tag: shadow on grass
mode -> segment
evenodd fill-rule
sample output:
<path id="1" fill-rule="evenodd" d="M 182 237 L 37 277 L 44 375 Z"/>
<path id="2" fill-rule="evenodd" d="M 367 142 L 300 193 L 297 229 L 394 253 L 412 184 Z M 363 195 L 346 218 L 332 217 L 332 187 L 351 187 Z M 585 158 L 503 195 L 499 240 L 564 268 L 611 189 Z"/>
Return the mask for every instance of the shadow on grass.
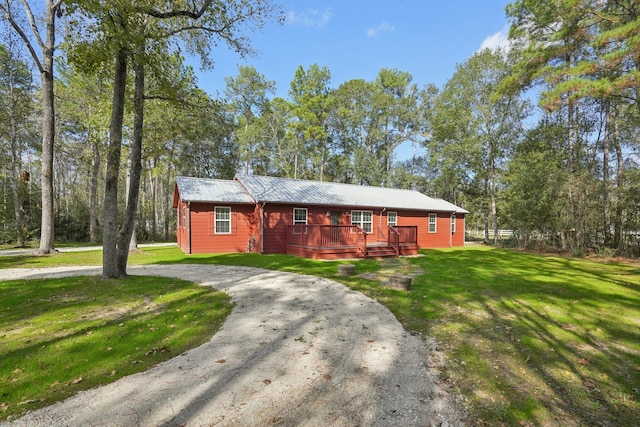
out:
<path id="1" fill-rule="evenodd" d="M 79 276 L 56 279 L 35 279 L 0 282 L 3 298 L 0 304 L 0 337 L 4 344 L 0 349 L 0 400 L 3 404 L 0 419 L 55 402 L 76 393 L 146 369 L 207 341 L 218 329 L 231 309 L 229 298 L 224 294 L 172 278 L 163 279 L 134 276 L 126 280 L 104 281 L 96 277 Z"/>
<path id="2" fill-rule="evenodd" d="M 600 263 L 481 248 L 445 251 L 424 251 L 425 256 L 412 261 L 426 272 L 414 281 L 413 321 L 427 334 L 434 334 L 450 347 L 452 362 L 448 374 L 458 385 L 476 411 L 477 419 L 492 422 L 576 425 L 591 425 L 604 422 L 610 425 L 636 425 L 640 420 L 637 389 L 640 385 L 640 284 L 640 269 L 635 266 Z"/>

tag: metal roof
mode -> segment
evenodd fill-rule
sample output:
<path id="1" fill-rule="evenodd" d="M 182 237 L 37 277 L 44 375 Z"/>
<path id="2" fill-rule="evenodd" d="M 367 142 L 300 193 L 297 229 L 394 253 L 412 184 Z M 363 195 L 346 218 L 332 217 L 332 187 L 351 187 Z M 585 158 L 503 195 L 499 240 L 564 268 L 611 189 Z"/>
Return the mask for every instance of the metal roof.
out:
<path id="1" fill-rule="evenodd" d="M 255 203 L 254 199 L 245 190 L 238 181 L 224 180 L 204 178 L 198 178 L 178 176 L 176 182 L 180 196 L 183 201 L 196 202 L 217 202 L 240 203 Z"/>
<path id="2" fill-rule="evenodd" d="M 409 190 L 336 183 L 312 181 L 250 175 L 236 175 L 236 178 L 253 197 L 257 202 L 309 205 L 321 205 L 400 209 L 468 213 L 467 211 L 448 202 L 438 199 L 434 199 L 416 191 Z"/>

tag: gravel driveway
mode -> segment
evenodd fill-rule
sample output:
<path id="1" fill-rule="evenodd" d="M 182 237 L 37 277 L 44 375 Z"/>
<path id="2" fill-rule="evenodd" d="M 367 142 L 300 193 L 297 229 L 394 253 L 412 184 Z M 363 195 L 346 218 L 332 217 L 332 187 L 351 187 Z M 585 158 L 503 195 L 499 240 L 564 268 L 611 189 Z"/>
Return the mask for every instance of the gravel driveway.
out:
<path id="1" fill-rule="evenodd" d="M 142 373 L 123 378 L 111 384 L 83 392 L 64 401 L 28 414 L 3 426 L 261 426 L 268 425 L 305 426 L 463 426 L 464 412 L 438 377 L 444 362 L 431 341 L 408 334 L 384 306 L 334 281 L 307 276 L 242 267 L 195 265 L 129 266 L 129 274 L 168 276 L 192 281 L 224 291 L 232 297 L 236 306 L 219 332 L 207 343 Z M 101 274 L 101 268 L 61 267 L 48 269 L 16 269 L 0 270 L 1 279 Z"/>

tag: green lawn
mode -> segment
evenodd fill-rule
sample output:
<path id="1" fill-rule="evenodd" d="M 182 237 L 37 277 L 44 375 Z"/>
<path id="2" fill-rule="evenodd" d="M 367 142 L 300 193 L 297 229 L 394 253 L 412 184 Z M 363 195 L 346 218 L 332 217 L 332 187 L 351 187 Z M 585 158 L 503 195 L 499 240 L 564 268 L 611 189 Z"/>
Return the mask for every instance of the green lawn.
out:
<path id="1" fill-rule="evenodd" d="M 17 280 L 0 282 L 0 406 L 0 420 L 61 400 L 79 391 L 114 381 L 123 376 L 142 371 L 153 365 L 176 356 L 209 340 L 232 310 L 228 296 L 220 292 L 175 279 L 132 276 L 126 280 L 114 280 L 104 281 L 95 277 L 75 277 L 51 280 Z"/>
<path id="2" fill-rule="evenodd" d="M 437 338 L 448 359 L 444 377 L 464 399 L 470 410 L 469 423 L 479 425 L 640 425 L 640 268 L 638 264 L 583 260 L 544 256 L 474 246 L 465 248 L 422 251 L 420 257 L 403 259 L 402 270 L 421 269 L 423 273 L 414 279 L 411 292 L 383 288 L 377 281 L 355 277 L 338 277 L 336 262 L 316 261 L 281 255 L 232 254 L 224 255 L 184 255 L 176 248 L 149 248 L 130 257 L 130 264 L 206 263 L 250 266 L 308 274 L 336 279 L 386 305 L 408 330 Z M 0 268 L 100 264 L 101 252 L 46 255 L 45 257 L 0 257 Z M 357 273 L 380 271 L 380 265 L 377 260 L 355 261 Z M 3 294 L 6 282 L 0 284 Z"/>

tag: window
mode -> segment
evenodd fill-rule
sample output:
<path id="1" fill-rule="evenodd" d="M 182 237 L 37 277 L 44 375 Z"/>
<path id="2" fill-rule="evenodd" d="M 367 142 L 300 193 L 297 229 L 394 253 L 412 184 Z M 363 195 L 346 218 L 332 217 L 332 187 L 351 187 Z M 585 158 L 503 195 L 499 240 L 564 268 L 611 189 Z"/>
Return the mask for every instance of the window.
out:
<path id="1" fill-rule="evenodd" d="M 184 230 L 187 226 L 187 220 L 186 222 L 187 216 L 187 208 L 188 207 L 184 206 L 182 208 L 182 227 Z"/>
<path id="2" fill-rule="evenodd" d="M 293 213 L 294 214 L 293 223 L 295 225 L 307 225 L 307 208 L 294 208 Z"/>
<path id="3" fill-rule="evenodd" d="M 214 234 L 231 234 L 231 207 L 214 207 Z"/>
<path id="4" fill-rule="evenodd" d="M 429 213 L 428 232 L 431 233 L 436 233 L 437 229 L 436 224 L 437 226 L 437 214 L 433 213 Z"/>
<path id="5" fill-rule="evenodd" d="M 451 232 L 454 233 L 455 233 L 456 229 L 456 215 L 454 212 L 451 217 Z"/>
<path id="6" fill-rule="evenodd" d="M 387 222 L 389 226 L 397 226 L 397 212 L 393 212 L 389 211 L 387 215 Z"/>
<path id="7" fill-rule="evenodd" d="M 372 228 L 373 218 L 373 211 L 352 211 L 351 220 L 351 225 L 358 225 L 362 227 L 364 231 L 368 233 L 372 233 L 373 227 Z"/>

